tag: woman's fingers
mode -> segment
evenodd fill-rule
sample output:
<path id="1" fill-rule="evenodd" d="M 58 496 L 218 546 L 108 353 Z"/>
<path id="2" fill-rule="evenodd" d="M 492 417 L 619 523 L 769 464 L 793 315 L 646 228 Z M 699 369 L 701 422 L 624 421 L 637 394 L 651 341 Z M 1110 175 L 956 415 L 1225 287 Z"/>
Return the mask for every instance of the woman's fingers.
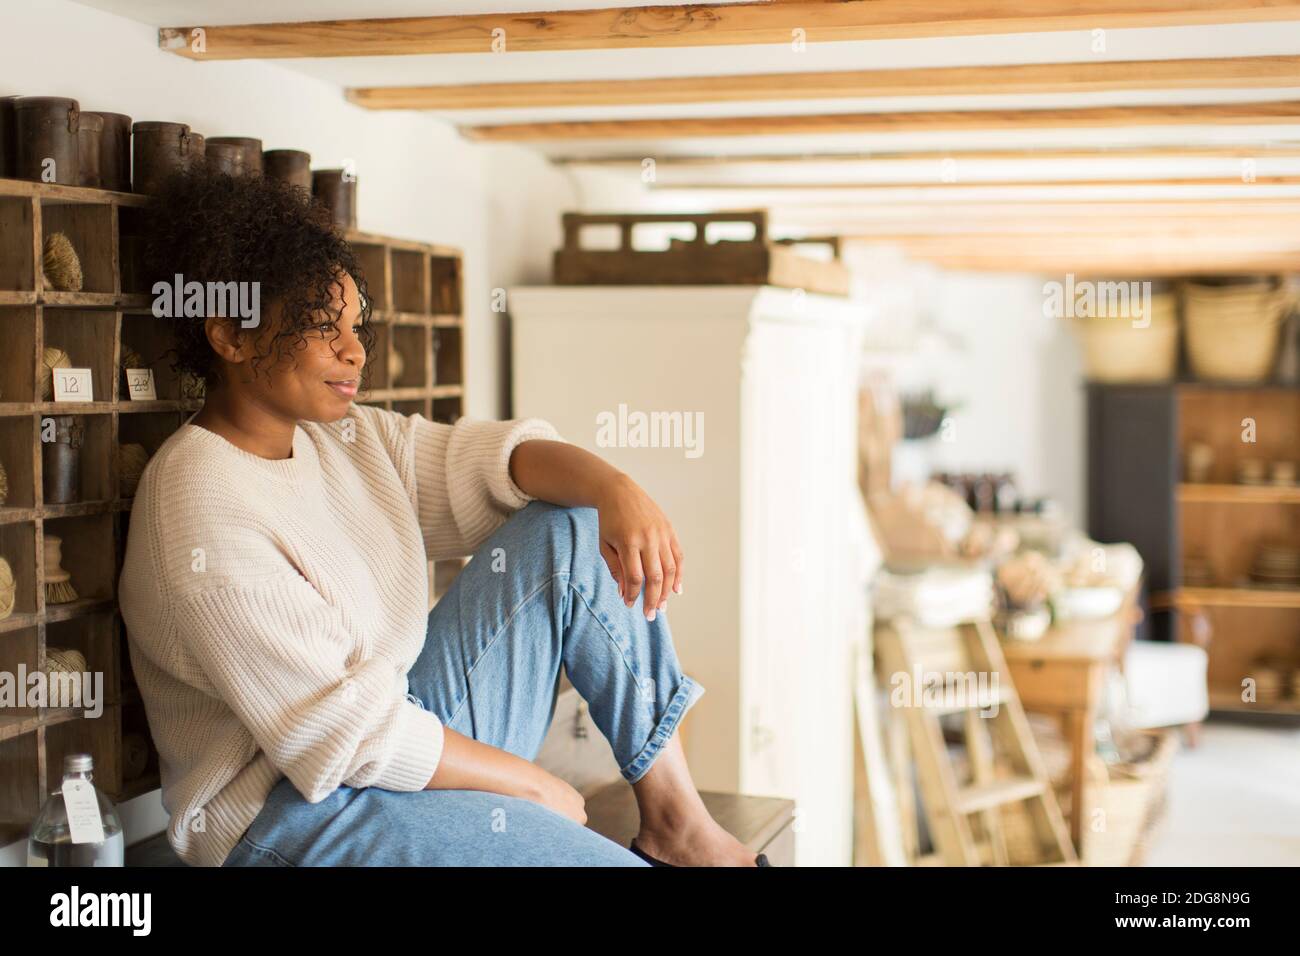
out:
<path id="1" fill-rule="evenodd" d="M 673 592 L 679 595 L 683 593 L 684 579 L 684 558 L 674 531 L 671 538 L 671 551 L 674 561 L 675 572 L 672 587 Z"/>
<path id="2" fill-rule="evenodd" d="M 618 586 L 620 597 L 623 597 L 623 572 L 622 565 L 617 552 L 614 548 L 602 540 L 600 544 L 600 552 L 606 563 L 614 580 Z"/>
<path id="3" fill-rule="evenodd" d="M 643 572 L 640 552 L 634 547 L 624 545 L 619 554 L 623 569 L 623 585 L 622 596 L 625 604 L 629 607 L 633 606 L 636 598 L 640 591 L 643 579 Z"/>
<path id="4" fill-rule="evenodd" d="M 657 610 L 665 610 L 670 592 L 674 586 L 677 574 L 676 562 L 669 543 L 665 542 L 660 546 L 661 550 L 659 554 L 663 575 L 662 585 L 659 600 L 656 606 Z"/>
<path id="5" fill-rule="evenodd" d="M 645 577 L 645 595 L 643 606 L 647 620 L 654 620 L 664 592 L 664 574 L 657 544 L 652 543 L 645 546 L 641 553 L 643 570 Z"/>

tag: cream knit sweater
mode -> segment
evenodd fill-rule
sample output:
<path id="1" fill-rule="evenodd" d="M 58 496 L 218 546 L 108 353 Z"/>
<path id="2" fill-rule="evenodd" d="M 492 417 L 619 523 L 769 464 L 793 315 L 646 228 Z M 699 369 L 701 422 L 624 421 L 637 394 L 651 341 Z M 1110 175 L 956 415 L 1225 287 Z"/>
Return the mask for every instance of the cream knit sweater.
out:
<path id="1" fill-rule="evenodd" d="M 259 811 L 272 787 L 286 775 L 306 800 L 317 803 L 341 785 L 413 792 L 424 788 L 439 763 L 444 733 L 440 720 L 407 699 L 407 672 L 421 651 L 427 627 L 428 560 L 469 554 L 513 512 L 532 500 L 512 482 L 507 464 L 515 446 L 528 439 L 562 440 L 550 424 L 537 418 L 494 423 L 463 418 L 452 426 L 354 403 L 340 422 L 299 424 L 290 459 L 265 460 L 188 421 L 163 443 L 144 471 L 133 505 L 119 595 L 134 670 L 160 760 L 163 805 L 170 814 L 169 841 L 182 861 L 219 867 Z"/>

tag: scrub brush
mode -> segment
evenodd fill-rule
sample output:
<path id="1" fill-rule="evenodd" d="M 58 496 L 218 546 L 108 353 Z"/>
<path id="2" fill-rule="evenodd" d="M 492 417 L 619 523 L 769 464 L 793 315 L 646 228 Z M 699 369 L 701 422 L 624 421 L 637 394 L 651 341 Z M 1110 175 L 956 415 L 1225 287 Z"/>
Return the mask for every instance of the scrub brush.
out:
<path id="1" fill-rule="evenodd" d="M 61 538 L 47 533 L 44 537 L 45 575 L 45 596 L 47 604 L 57 604 L 75 601 L 79 595 L 70 582 L 70 573 L 61 568 Z"/>

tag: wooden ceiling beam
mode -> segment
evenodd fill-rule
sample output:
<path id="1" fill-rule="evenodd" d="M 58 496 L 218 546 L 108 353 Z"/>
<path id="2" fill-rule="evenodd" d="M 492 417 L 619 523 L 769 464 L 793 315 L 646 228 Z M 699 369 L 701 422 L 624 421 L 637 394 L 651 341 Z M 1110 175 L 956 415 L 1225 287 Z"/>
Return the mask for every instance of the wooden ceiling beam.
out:
<path id="1" fill-rule="evenodd" d="M 163 50 L 194 59 L 257 59 L 668 47 L 866 40 L 1280 21 L 1300 20 L 1300 3 L 1295 0 L 988 0 L 798 0 L 794 2 L 756 2 L 440 16 L 207 26 L 199 24 L 161 28 L 158 43 Z"/>
<path id="2" fill-rule="evenodd" d="M 845 153 L 685 155 L 668 154 L 654 158 L 661 167 L 730 168 L 739 165 L 765 165 L 782 166 L 814 163 L 854 165 L 881 162 L 941 162 L 946 159 L 962 162 L 1006 161 L 1016 163 L 1030 163 L 1040 161 L 1152 160 L 1181 159 L 1300 159 L 1300 144 L 1268 143 L 1255 145 L 1214 145 L 1142 146 L 998 149 L 914 150 L 881 151 L 861 154 Z M 574 156 L 550 157 L 553 164 L 580 167 L 609 167 L 626 166 L 640 170 L 646 156 L 634 155 L 588 157 Z"/>
<path id="3" fill-rule="evenodd" d="M 1300 253 L 1300 240 L 1271 237 L 1180 236 L 1168 243 L 1155 243 L 1150 236 L 1045 237 L 1020 235 L 964 237 L 862 237 L 842 235 L 845 253 L 862 246 L 889 246 L 902 250 L 906 255 L 952 269 L 1002 272 L 1060 274 L 1067 273 L 1155 278 L 1193 274 L 1225 274 L 1268 271 L 1294 273 Z"/>
<path id="4" fill-rule="evenodd" d="M 1300 208 L 1291 214 L 1260 218 L 1192 216 L 1169 217 L 1143 216 L 1120 222 L 1092 217 L 1041 217 L 1005 216 L 918 219 L 905 222 L 891 221 L 853 220 L 841 226 L 848 234 L 861 238 L 931 237 L 946 236 L 951 237 L 1064 235 L 1073 236 L 1123 235 L 1148 236 L 1194 234 L 1210 230 L 1218 234 L 1265 236 L 1290 239 L 1300 244 Z"/>
<path id="5" fill-rule="evenodd" d="M 1081 179 L 1032 179 L 1009 177 L 994 179 L 960 179 L 952 182 L 918 181 L 807 182 L 803 183 L 777 182 L 769 183 L 717 182 L 654 183 L 647 186 L 654 191 L 782 192 L 793 191 L 867 191 L 874 193 L 901 191 L 929 193 L 941 193 L 964 189 L 990 188 L 1001 190 L 1032 188 L 1087 188 L 1098 189 L 1108 187 L 1196 187 L 1300 185 L 1300 175 L 1261 175 L 1248 182 L 1238 174 L 1213 177 L 1157 177 L 1114 179 L 1099 178 Z"/>
<path id="6" fill-rule="evenodd" d="M 532 142 L 554 140 L 637 140 L 778 135 L 874 134 L 973 131 L 1011 131 L 1062 128 L 1127 128 L 1145 126 L 1206 125 L 1222 126 L 1300 124 L 1300 101 L 1270 101 L 1249 103 L 1185 104 L 1064 108 L 861 113 L 619 120 L 556 121 L 460 127 L 463 135 L 472 140 L 494 142 Z"/>
<path id="7" fill-rule="evenodd" d="M 1110 61 L 828 72 L 786 73 L 555 82 L 528 82 L 352 88 L 346 91 L 347 100 L 369 109 L 473 110 L 680 104 L 714 102 L 993 94 L 1078 93 L 1183 89 L 1222 89 L 1300 87 L 1300 55 L 1141 61 Z"/>

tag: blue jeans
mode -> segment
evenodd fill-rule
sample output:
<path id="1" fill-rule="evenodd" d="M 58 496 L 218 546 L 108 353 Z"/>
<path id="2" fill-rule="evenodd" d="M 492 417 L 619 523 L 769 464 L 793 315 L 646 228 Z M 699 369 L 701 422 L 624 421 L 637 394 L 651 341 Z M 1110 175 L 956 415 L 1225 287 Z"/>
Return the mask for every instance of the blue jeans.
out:
<path id="1" fill-rule="evenodd" d="M 430 614 L 424 647 L 408 674 L 409 698 L 438 716 L 448 728 L 530 760 L 536 757 L 554 715 L 561 664 L 612 748 L 623 777 L 631 784 L 643 776 L 704 688 L 680 670 L 664 613 L 647 623 L 642 608 L 644 592 L 631 609 L 625 605 L 599 551 L 597 515 L 591 508 L 566 508 L 535 500 L 513 515 L 480 548 Z M 284 777 L 223 865 L 313 866 L 350 865 L 443 866 L 646 866 L 626 849 L 534 801 L 487 792 L 466 790 L 395 791 L 341 786 L 320 803 L 309 803 Z"/>

